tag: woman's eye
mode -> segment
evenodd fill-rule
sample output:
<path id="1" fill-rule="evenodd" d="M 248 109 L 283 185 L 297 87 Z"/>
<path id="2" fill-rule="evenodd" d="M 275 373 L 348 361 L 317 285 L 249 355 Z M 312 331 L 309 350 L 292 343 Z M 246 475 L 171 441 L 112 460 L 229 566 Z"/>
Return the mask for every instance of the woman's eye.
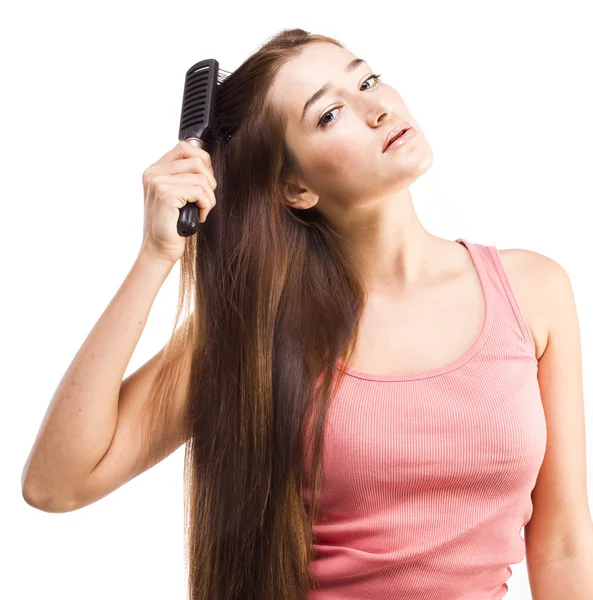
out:
<path id="1" fill-rule="evenodd" d="M 332 119 L 332 121 L 327 122 L 323 120 L 326 115 L 330 115 L 333 111 L 337 109 L 337 107 L 333 109 L 322 114 L 318 123 L 317 127 L 325 127 L 329 124 L 337 119 Z M 372 79 L 380 80 L 381 74 L 373 74 L 363 81 L 362 85 Z M 373 87 L 376 87 L 376 83 Z M 371 88 L 366 88 L 369 89 Z"/>

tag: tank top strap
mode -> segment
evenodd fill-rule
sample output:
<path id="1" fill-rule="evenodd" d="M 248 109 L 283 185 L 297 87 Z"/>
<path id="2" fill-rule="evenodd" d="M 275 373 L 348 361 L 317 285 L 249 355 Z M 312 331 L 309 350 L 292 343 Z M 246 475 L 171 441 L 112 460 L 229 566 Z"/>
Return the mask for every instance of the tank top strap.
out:
<path id="1" fill-rule="evenodd" d="M 482 288 L 492 311 L 493 325 L 493 335 L 499 338 L 499 344 L 503 344 L 509 351 L 534 359 L 537 363 L 535 342 L 525 315 L 520 306 L 514 290 L 501 258 L 499 250 L 494 246 L 484 245 L 469 241 L 464 238 L 458 238 L 456 242 L 462 242 L 468 249 L 474 260 L 474 266 L 485 283 Z"/>

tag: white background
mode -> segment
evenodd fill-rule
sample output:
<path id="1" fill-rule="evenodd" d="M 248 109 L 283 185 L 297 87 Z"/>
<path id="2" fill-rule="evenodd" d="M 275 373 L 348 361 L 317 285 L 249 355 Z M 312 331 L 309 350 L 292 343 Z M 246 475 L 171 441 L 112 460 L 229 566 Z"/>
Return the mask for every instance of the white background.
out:
<path id="1" fill-rule="evenodd" d="M 593 417 L 590 398 L 593 381 L 593 291 L 591 285 L 591 222 L 593 138 L 591 59 L 593 48 L 589 2 L 389 2 L 368 3 L 110 2 L 16 2 L 2 9 L 0 43 L 2 70 L 0 161 L 2 208 L 1 252 L 2 268 L 2 416 L 0 426 L 2 481 L 0 596 L 9 599 L 184 599 L 186 592 L 183 539 L 182 483 L 183 449 L 93 505 L 65 515 L 45 513 L 26 504 L 21 495 L 21 473 L 53 392 L 81 344 L 122 283 L 136 257 L 141 239 L 143 220 L 142 171 L 176 144 L 185 72 L 196 61 L 214 57 L 230 72 L 280 29 L 298 27 L 337 38 L 399 91 L 435 151 L 434 165 L 410 188 L 419 217 L 429 232 L 453 240 L 460 236 L 481 244 L 533 250 L 553 258 L 567 270 L 574 288 L 581 328 L 588 451 L 588 466 L 592 464 Z M 179 262 L 161 289 L 126 374 L 130 374 L 162 347 L 170 335 L 178 289 Z M 525 562 L 514 566 L 505 600 L 530 598 Z"/>

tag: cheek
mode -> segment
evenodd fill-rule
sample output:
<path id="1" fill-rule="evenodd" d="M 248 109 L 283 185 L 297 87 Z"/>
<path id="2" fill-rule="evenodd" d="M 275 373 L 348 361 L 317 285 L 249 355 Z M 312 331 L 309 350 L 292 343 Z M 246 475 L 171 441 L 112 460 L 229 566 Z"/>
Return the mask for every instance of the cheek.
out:
<path id="1" fill-rule="evenodd" d="M 360 170 L 362 157 L 358 155 L 363 152 L 360 145 L 353 144 L 351 139 L 346 140 L 334 139 L 327 146 L 316 149 L 312 157 L 314 162 L 316 171 L 325 177 L 343 176 L 348 172 Z"/>

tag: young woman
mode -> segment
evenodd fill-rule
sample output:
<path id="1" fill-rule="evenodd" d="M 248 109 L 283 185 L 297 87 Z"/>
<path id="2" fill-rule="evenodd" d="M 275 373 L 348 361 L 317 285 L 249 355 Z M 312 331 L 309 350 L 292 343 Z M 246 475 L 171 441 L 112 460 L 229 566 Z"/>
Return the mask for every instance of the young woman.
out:
<path id="1" fill-rule="evenodd" d="M 295 29 L 274 36 L 219 86 L 217 111 L 228 135 L 200 150 L 182 141 L 144 172 L 145 236 L 133 269 L 68 368 L 52 402 L 23 474 L 23 493 L 28 503 L 47 511 L 70 511 L 95 502 L 186 444 L 186 491 L 191 600 L 256 599 L 276 600 L 368 598 L 481 600 L 503 597 L 512 568 L 526 556 L 534 599 L 587 597 L 593 589 L 586 565 L 592 563 L 593 529 L 587 500 L 581 363 L 578 324 L 570 283 L 565 271 L 552 259 L 528 250 L 503 250 L 463 239 L 445 240 L 425 230 L 415 211 L 408 187 L 432 166 L 430 145 L 398 92 L 336 40 Z M 182 288 L 176 327 L 168 344 L 136 372 L 121 381 L 159 289 L 176 261 L 181 260 Z M 180 209 L 187 201 L 199 204 L 200 223 L 197 235 L 184 239 L 175 232 Z M 178 328 L 180 314 L 193 298 L 195 306 Z"/>

